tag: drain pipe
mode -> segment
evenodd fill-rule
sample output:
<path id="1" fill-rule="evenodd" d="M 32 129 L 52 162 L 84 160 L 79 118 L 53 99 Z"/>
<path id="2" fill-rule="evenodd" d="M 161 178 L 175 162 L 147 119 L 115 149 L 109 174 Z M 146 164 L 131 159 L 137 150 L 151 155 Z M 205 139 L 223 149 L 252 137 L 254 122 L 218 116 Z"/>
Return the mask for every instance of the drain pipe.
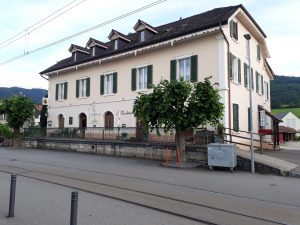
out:
<path id="1" fill-rule="evenodd" d="M 228 86 L 228 109 L 229 119 L 228 117 L 229 123 L 229 132 L 230 140 L 232 143 L 232 138 L 231 131 L 232 133 L 231 127 L 232 129 L 231 120 L 231 97 L 230 78 L 229 73 L 230 75 L 230 46 L 229 42 L 220 25 L 220 30 L 227 44 L 227 70 L 228 78 L 227 76 Z"/>
<path id="2" fill-rule="evenodd" d="M 41 77 L 48 81 L 49 79 L 43 76 L 43 74 L 40 74 Z"/>

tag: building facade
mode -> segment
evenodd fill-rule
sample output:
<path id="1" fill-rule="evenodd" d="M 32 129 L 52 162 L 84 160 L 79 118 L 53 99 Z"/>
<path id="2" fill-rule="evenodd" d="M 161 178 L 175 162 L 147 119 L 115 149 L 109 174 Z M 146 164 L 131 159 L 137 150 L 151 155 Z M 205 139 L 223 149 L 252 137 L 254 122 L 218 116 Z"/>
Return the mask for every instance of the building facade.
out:
<path id="1" fill-rule="evenodd" d="M 158 84 L 162 79 L 172 80 L 181 77 L 190 82 L 196 82 L 203 81 L 205 77 L 212 77 L 211 81 L 219 90 L 221 101 L 225 107 L 224 111 L 223 126 L 237 131 L 242 130 L 249 131 L 249 88 L 253 89 L 253 116 L 254 132 L 259 132 L 259 129 L 271 127 L 271 120 L 260 111 L 270 111 L 270 81 L 275 77 L 266 59 L 270 57 L 266 42 L 266 35 L 247 11 L 242 5 L 222 8 L 218 8 L 193 16 L 156 27 L 152 26 L 141 20 L 137 21 L 133 28 L 135 32 L 128 35 L 112 30 L 108 37 L 110 41 L 104 42 L 91 38 L 87 42 L 86 48 L 72 44 L 69 50 L 72 55 L 41 72 L 41 76 L 47 76 L 49 80 L 48 100 L 48 127 L 104 127 L 108 128 L 121 126 L 126 127 L 136 127 L 138 122 L 132 113 L 134 100 L 141 94 L 150 92 L 149 84 Z M 247 42 L 243 34 L 251 34 L 250 43 L 251 67 L 249 70 L 248 61 Z M 252 86 L 248 85 L 252 79 Z"/>

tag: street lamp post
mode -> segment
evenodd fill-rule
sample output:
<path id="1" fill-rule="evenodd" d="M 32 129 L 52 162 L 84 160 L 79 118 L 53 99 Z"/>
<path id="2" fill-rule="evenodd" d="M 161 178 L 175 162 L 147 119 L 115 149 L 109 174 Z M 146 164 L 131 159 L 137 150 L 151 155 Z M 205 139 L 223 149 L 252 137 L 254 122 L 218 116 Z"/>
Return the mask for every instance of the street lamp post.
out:
<path id="1" fill-rule="evenodd" d="M 249 83 L 249 106 L 250 110 L 249 114 L 250 136 L 250 145 L 251 163 L 251 173 L 255 173 L 254 157 L 253 138 L 253 119 L 252 114 L 253 116 L 252 98 L 252 79 L 251 68 L 250 49 L 250 41 L 251 37 L 250 34 L 245 34 L 244 37 L 247 41 L 247 53 L 249 69 L 248 71 Z"/>

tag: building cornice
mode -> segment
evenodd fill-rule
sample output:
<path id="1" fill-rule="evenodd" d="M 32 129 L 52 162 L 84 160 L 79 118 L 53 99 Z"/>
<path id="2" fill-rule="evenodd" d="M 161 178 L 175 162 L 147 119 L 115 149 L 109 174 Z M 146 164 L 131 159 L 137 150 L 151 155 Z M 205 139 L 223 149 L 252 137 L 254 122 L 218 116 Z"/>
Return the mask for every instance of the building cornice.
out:
<path id="1" fill-rule="evenodd" d="M 220 26 L 201 31 L 182 36 L 165 41 L 154 44 L 148 46 L 142 47 L 132 50 L 127 51 L 122 53 L 106 57 L 99 59 L 92 60 L 88 62 L 86 62 L 71 66 L 65 68 L 52 71 L 44 74 L 45 75 L 49 76 L 53 75 L 57 75 L 61 73 L 72 71 L 80 69 L 110 61 L 130 56 L 135 56 L 140 53 L 144 53 L 150 51 L 160 48 L 168 46 L 173 46 L 174 44 L 184 42 L 193 39 L 210 35 L 216 34 L 220 32 Z"/>

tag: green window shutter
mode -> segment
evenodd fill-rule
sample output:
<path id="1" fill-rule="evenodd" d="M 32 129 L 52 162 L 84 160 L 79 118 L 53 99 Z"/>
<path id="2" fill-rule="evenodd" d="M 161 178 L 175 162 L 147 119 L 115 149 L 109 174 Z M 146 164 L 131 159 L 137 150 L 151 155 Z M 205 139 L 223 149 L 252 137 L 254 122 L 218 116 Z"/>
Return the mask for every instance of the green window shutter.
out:
<path id="1" fill-rule="evenodd" d="M 64 85 L 64 99 L 67 99 L 68 87 L 68 82 L 65 82 Z"/>
<path id="2" fill-rule="evenodd" d="M 86 85 L 87 83 L 86 92 L 86 96 L 89 97 L 90 95 L 90 78 L 87 78 L 87 80 Z"/>
<path id="3" fill-rule="evenodd" d="M 238 83 L 241 84 L 241 61 L 238 57 Z"/>
<path id="4" fill-rule="evenodd" d="M 234 36 L 237 41 L 238 39 L 238 24 L 236 21 L 234 24 Z"/>
<path id="5" fill-rule="evenodd" d="M 55 97 L 56 102 L 58 99 L 58 94 L 59 88 L 59 84 L 56 84 L 56 88 Z"/>
<path id="6" fill-rule="evenodd" d="M 247 69 L 248 67 L 246 63 L 244 63 L 244 86 L 247 87 L 248 87 L 248 80 L 247 77 L 248 79 Z"/>
<path id="7" fill-rule="evenodd" d="M 76 98 L 79 98 L 79 86 L 80 80 L 76 80 Z"/>
<path id="8" fill-rule="evenodd" d="M 264 95 L 264 87 L 263 76 L 261 74 L 261 86 L 262 90 L 260 91 L 262 91 L 262 95 Z"/>
<path id="9" fill-rule="evenodd" d="M 233 80 L 233 56 L 230 52 L 230 80 Z"/>
<path id="10" fill-rule="evenodd" d="M 248 130 L 250 133 L 251 129 L 250 116 L 250 107 L 248 107 Z"/>
<path id="11" fill-rule="evenodd" d="M 100 95 L 104 95 L 104 75 L 101 75 L 100 78 Z"/>
<path id="12" fill-rule="evenodd" d="M 239 105 L 237 104 L 233 104 L 233 130 L 235 131 L 239 131 Z"/>
<path id="13" fill-rule="evenodd" d="M 253 72 L 253 68 L 251 68 L 251 80 L 252 84 L 251 87 L 252 85 L 252 90 L 254 90 L 254 83 Z"/>
<path id="14" fill-rule="evenodd" d="M 259 82 L 258 84 L 259 80 L 259 74 L 256 70 L 256 92 L 259 93 Z"/>
<path id="15" fill-rule="evenodd" d="M 152 86 L 153 80 L 153 65 L 148 65 L 147 68 L 147 88 L 150 88 L 151 84 Z"/>
<path id="16" fill-rule="evenodd" d="M 171 60 L 170 63 L 170 81 L 175 80 L 176 80 L 176 73 L 177 61 L 175 60 Z"/>
<path id="17" fill-rule="evenodd" d="M 230 36 L 233 37 L 233 20 L 231 20 L 229 26 L 230 24 Z"/>
<path id="18" fill-rule="evenodd" d="M 192 57 L 191 55 L 191 80 L 189 81 L 193 82 L 197 82 L 199 80 L 197 79 L 198 75 L 197 77 L 198 71 L 198 57 L 197 55 L 193 55 Z"/>
<path id="19" fill-rule="evenodd" d="M 261 58 L 261 51 L 259 43 L 257 46 L 257 58 L 260 62 Z"/>
<path id="20" fill-rule="evenodd" d="M 115 73 L 117 72 L 113 73 L 113 93 L 117 93 L 117 73 Z"/>
<path id="21" fill-rule="evenodd" d="M 269 100 L 269 83 L 267 83 L 267 91 L 266 89 L 267 95 L 267 100 Z"/>
<path id="22" fill-rule="evenodd" d="M 136 90 L 136 73 L 137 69 L 135 68 L 134 67 L 131 71 L 131 90 L 134 91 Z"/>

